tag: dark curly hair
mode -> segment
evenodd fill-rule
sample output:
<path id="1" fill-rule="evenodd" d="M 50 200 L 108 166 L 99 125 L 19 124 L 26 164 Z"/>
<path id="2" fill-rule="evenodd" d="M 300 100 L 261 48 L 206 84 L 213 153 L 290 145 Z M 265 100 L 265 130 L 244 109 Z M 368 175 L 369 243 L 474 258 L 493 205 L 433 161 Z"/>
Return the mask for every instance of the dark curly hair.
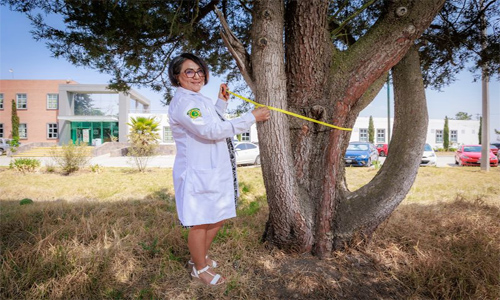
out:
<path id="1" fill-rule="evenodd" d="M 182 54 L 172 59 L 169 65 L 168 72 L 169 78 L 173 86 L 177 87 L 180 86 L 180 81 L 179 83 L 178 76 L 180 75 L 182 64 L 187 60 L 191 60 L 197 64 L 202 69 L 205 74 L 204 80 L 205 86 L 208 82 L 209 78 L 209 72 L 208 67 L 205 61 L 199 57 L 193 54 L 189 53 L 182 53 Z"/>

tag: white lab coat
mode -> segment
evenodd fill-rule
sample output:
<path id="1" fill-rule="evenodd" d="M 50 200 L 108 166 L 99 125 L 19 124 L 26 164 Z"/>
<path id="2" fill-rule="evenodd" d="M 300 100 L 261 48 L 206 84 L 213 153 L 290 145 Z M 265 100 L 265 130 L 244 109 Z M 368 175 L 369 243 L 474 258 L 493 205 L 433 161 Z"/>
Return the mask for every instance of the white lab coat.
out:
<path id="1" fill-rule="evenodd" d="M 213 105 L 212 100 L 198 93 L 178 87 L 176 92 L 170 104 L 168 112 L 170 125 L 176 145 L 176 155 L 173 170 L 173 178 L 178 218 L 184 226 L 211 224 L 236 216 L 234 188 L 232 169 L 226 138 L 248 131 L 255 122 L 255 118 L 251 112 L 235 119 L 222 121 L 216 111 L 222 116 L 227 106 L 227 102 L 220 99 Z"/>

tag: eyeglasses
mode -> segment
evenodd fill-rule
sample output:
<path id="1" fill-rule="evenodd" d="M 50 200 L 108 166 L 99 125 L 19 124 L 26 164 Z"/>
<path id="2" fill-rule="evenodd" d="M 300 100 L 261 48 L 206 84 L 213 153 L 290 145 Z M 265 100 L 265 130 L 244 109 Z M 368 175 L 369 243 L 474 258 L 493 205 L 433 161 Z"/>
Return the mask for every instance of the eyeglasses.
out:
<path id="1" fill-rule="evenodd" d="M 197 71 L 196 71 L 192 69 L 187 69 L 184 71 L 185 75 L 189 78 L 194 78 L 197 73 L 199 77 L 205 77 L 205 74 L 203 70 L 201 69 L 200 69 Z"/>

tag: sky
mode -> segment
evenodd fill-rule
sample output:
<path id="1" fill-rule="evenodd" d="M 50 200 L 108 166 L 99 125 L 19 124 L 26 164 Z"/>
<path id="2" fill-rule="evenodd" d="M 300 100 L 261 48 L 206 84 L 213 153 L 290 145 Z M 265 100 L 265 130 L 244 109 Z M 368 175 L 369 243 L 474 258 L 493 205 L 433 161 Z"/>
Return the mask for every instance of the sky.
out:
<path id="1" fill-rule="evenodd" d="M 27 18 L 22 14 L 10 11 L 7 7 L 0 6 L 0 79 L 70 79 L 82 84 L 97 84 L 108 83 L 110 76 L 91 69 L 75 66 L 62 58 L 57 59 L 53 57 L 43 41 L 35 41 L 30 33 L 32 26 Z M 429 119 L 443 119 L 447 116 L 452 119 L 459 112 L 465 112 L 472 115 L 473 119 L 482 114 L 482 94 L 481 81 L 473 82 L 473 74 L 463 71 L 457 75 L 457 81 L 439 91 L 427 89 L 426 94 L 429 115 Z M 492 141 L 497 138 L 493 133 L 495 128 L 500 131 L 500 83 L 492 79 L 489 84 L 490 108 L 490 137 Z M 387 117 L 387 86 L 384 86 L 373 102 L 361 112 L 359 116 Z M 151 101 L 151 111 L 155 113 L 166 113 L 167 109 L 161 104 L 162 95 L 149 89 L 132 87 Z M 201 92 L 208 97 L 215 99 L 222 79 L 212 75 L 209 82 Z M 391 118 L 394 111 L 393 104 L 393 87 L 390 85 Z M 230 99 L 230 107 L 236 107 L 240 100 Z"/>

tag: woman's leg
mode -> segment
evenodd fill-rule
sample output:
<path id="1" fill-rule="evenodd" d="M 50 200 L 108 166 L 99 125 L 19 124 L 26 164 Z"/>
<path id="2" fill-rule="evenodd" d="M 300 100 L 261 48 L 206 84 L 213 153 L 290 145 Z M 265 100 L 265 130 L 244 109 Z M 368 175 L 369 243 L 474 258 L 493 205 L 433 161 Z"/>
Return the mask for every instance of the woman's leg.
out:
<path id="1" fill-rule="evenodd" d="M 200 225 L 194 226 L 189 230 L 188 239 L 188 247 L 194 264 L 196 269 L 199 270 L 203 268 L 207 265 L 205 260 L 206 254 L 206 248 L 207 230 L 209 225 L 205 224 L 206 225 Z"/>
<path id="2" fill-rule="evenodd" d="M 224 220 L 217 223 L 211 224 L 208 225 L 207 232 L 205 248 L 205 253 L 207 253 L 208 254 L 211 244 L 213 241 L 217 233 L 220 229 L 222 226 L 224 222 Z M 211 261 L 207 261 L 206 263 L 211 266 L 212 264 L 212 262 Z"/>
<path id="3" fill-rule="evenodd" d="M 194 226 L 190 229 L 188 237 L 188 247 L 196 270 L 201 270 L 207 266 L 206 258 L 207 252 L 206 247 L 208 236 L 208 230 L 210 225 L 216 225 L 214 224 L 206 224 L 204 225 L 200 225 Z M 213 278 L 214 277 L 207 272 L 199 274 L 200 279 L 207 284 L 210 283 Z M 223 283 L 223 277 L 218 281 Z M 213 240 L 213 236 L 211 239 Z M 212 274 L 216 274 L 212 272 Z"/>

